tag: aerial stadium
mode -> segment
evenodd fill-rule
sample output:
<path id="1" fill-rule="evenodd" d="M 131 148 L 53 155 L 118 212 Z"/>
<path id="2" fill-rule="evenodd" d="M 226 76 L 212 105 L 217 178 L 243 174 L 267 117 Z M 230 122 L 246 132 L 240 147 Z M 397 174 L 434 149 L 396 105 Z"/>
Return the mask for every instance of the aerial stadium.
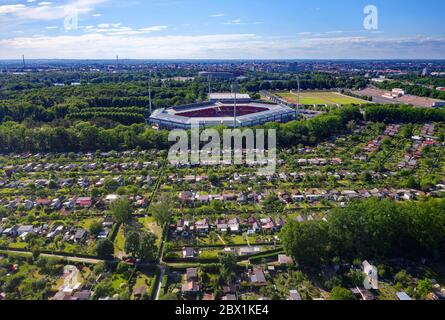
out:
<path id="1" fill-rule="evenodd" d="M 187 130 L 199 124 L 200 127 L 209 127 L 221 125 L 232 128 L 246 127 L 260 125 L 269 122 L 279 122 L 284 123 L 295 119 L 295 110 L 282 104 L 278 104 L 253 101 L 248 94 L 219 93 L 213 93 L 209 95 L 209 102 L 172 107 L 167 109 L 159 109 L 154 111 L 149 119 L 149 123 L 161 129 L 183 129 Z"/>

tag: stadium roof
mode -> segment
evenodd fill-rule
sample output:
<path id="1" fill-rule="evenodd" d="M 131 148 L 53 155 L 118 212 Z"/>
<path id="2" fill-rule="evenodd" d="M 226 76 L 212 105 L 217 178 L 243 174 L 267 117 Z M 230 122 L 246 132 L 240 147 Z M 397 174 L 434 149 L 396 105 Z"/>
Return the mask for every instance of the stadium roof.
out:
<path id="1" fill-rule="evenodd" d="M 235 98 L 235 94 L 233 93 L 211 93 L 209 96 L 210 100 L 234 100 Z M 250 98 L 251 97 L 247 94 L 243 94 L 237 93 L 236 96 L 237 99 L 244 100 L 249 100 Z"/>
<path id="2" fill-rule="evenodd" d="M 179 110 L 184 111 L 184 109 L 189 110 L 204 110 L 207 108 L 217 107 L 227 105 L 232 105 L 234 104 L 212 103 L 207 103 L 205 104 L 199 104 L 182 106 L 166 109 L 159 109 L 154 111 L 149 120 L 150 123 L 162 126 L 184 128 L 190 127 L 194 124 L 199 123 L 200 126 L 212 126 L 222 124 L 231 127 L 234 121 L 233 117 L 222 116 L 220 117 L 189 117 L 178 114 Z M 238 116 L 236 121 L 239 126 L 245 126 L 256 125 L 272 121 L 288 121 L 295 118 L 295 110 L 283 105 L 256 103 L 245 103 L 242 105 L 248 106 L 264 108 L 264 111 Z"/>

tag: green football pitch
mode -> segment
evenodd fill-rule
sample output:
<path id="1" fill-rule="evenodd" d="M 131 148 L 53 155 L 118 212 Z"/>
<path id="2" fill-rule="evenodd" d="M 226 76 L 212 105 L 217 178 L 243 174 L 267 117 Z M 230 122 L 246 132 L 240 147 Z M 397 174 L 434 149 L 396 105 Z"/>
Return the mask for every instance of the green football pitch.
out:
<path id="1" fill-rule="evenodd" d="M 334 105 L 338 104 L 342 105 L 349 104 L 365 104 L 369 102 L 351 97 L 334 92 L 302 92 L 300 95 L 300 104 L 309 105 Z M 297 95 L 293 93 L 283 93 L 281 92 L 276 94 L 291 103 L 298 103 Z"/>

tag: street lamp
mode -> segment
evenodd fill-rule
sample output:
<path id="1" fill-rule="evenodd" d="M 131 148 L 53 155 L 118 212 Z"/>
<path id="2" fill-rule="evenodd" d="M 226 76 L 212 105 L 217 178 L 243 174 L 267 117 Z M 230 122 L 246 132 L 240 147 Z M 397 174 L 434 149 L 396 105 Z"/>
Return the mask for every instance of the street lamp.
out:
<path id="1" fill-rule="evenodd" d="M 152 113 L 152 102 L 151 85 L 151 78 L 152 80 L 151 70 L 149 70 L 149 78 L 148 82 L 149 98 L 149 110 L 151 116 Z"/>
<path id="2" fill-rule="evenodd" d="M 296 121 L 298 118 L 298 114 L 300 106 L 300 79 L 298 74 L 296 75 L 297 79 L 298 92 L 297 97 L 297 104 L 295 117 Z"/>
<path id="3" fill-rule="evenodd" d="M 238 127 L 237 126 L 237 93 L 239 89 L 239 87 L 237 83 L 233 83 L 231 86 L 231 90 L 234 95 L 234 128 Z"/>

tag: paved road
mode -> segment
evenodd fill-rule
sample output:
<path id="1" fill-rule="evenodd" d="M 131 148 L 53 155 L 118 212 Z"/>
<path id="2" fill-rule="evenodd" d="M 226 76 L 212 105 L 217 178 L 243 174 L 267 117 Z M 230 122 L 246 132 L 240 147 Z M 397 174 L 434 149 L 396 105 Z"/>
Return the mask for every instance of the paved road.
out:
<path id="1" fill-rule="evenodd" d="M 162 287 L 162 281 L 164 274 L 166 270 L 166 267 L 162 265 L 160 267 L 160 271 L 159 280 L 157 284 L 157 286 L 155 300 L 159 300 Z"/>
<path id="2" fill-rule="evenodd" d="M 92 258 L 85 258 L 75 257 L 63 256 L 55 254 L 47 254 L 43 253 L 39 255 L 41 256 L 51 258 L 57 258 L 66 260 L 71 262 L 84 263 L 96 264 L 101 262 L 105 262 L 105 260 L 96 259 Z M 19 251 L 11 250 L 1 250 L 7 253 L 22 254 L 28 255 L 32 255 L 32 253 L 30 252 Z"/>

